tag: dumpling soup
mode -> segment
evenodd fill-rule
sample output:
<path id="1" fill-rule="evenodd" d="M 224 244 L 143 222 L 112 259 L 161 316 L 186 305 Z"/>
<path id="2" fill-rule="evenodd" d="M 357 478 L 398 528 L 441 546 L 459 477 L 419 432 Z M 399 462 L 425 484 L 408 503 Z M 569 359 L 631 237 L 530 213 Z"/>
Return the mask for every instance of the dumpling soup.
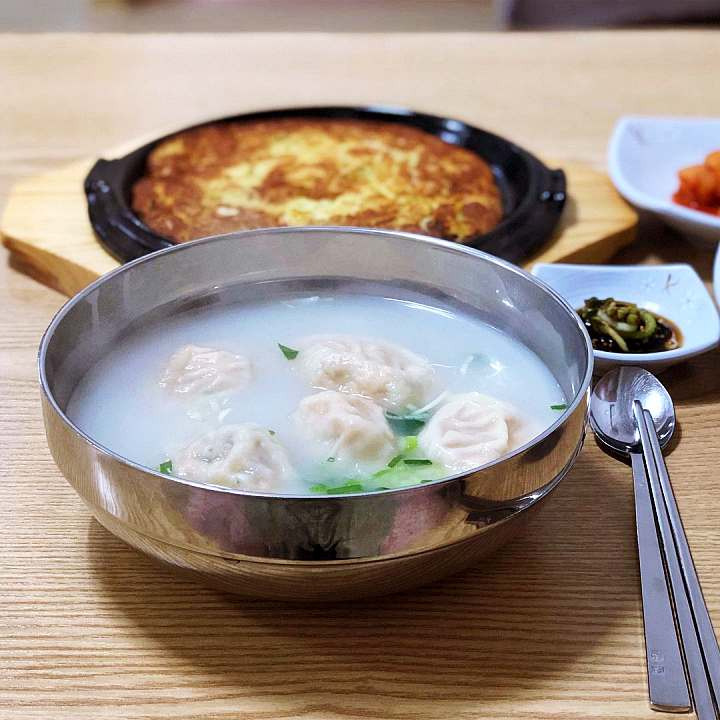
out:
<path id="1" fill-rule="evenodd" d="M 192 481 L 259 492 L 289 494 L 332 494 L 384 490 L 428 482 L 487 464 L 521 446 L 550 426 L 565 407 L 565 398 L 556 379 L 534 353 L 498 329 L 489 326 L 467 310 L 385 288 L 381 292 L 338 286 L 329 291 L 287 291 L 268 299 L 202 306 L 147 325 L 123 338 L 108 355 L 90 369 L 74 391 L 67 410 L 69 417 L 95 441 L 134 462 Z"/>

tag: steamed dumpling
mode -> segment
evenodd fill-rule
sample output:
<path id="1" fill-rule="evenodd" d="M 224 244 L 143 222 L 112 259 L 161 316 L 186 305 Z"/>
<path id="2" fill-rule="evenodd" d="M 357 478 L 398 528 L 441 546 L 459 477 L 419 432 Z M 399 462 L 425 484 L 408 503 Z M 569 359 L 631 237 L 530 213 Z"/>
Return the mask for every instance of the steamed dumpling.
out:
<path id="1" fill-rule="evenodd" d="M 172 459 L 173 474 L 193 481 L 216 484 L 258 491 L 279 491 L 296 476 L 285 449 L 269 430 L 252 423 L 223 426 L 202 436 L 180 451 Z"/>
<path id="2" fill-rule="evenodd" d="M 382 340 L 348 335 L 319 335 L 305 338 L 298 343 L 300 350 L 297 360 L 300 370 L 314 387 L 364 396 L 374 401 L 384 408 L 395 411 L 420 407 L 426 403 L 433 385 L 433 369 L 426 359 L 402 347 Z"/>
<path id="3" fill-rule="evenodd" d="M 183 395 L 206 395 L 231 390 L 239 390 L 248 385 L 252 376 L 252 367 L 250 361 L 245 357 L 222 350 L 192 345 L 188 345 L 179 349 L 171 356 L 162 378 L 160 384 L 171 392 Z"/>
<path id="4" fill-rule="evenodd" d="M 317 444 L 317 458 L 333 457 L 339 461 L 370 462 L 382 467 L 395 453 L 395 438 L 381 407 L 367 398 L 334 391 L 324 391 L 302 399 L 294 415 L 294 419 L 301 435 Z"/>
<path id="5" fill-rule="evenodd" d="M 528 427 L 522 422 L 514 408 L 506 403 L 477 392 L 452 395 L 434 414 L 419 434 L 418 443 L 426 457 L 445 466 L 452 471 L 463 471 L 482 465 L 500 457 L 511 449 L 524 443 L 530 437 Z"/>

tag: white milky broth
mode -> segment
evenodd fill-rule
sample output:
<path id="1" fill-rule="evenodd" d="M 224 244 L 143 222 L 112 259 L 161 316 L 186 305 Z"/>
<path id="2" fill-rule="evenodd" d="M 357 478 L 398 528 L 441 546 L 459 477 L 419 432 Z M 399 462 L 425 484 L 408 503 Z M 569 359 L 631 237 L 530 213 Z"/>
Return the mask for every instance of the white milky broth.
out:
<path id="1" fill-rule="evenodd" d="M 128 335 L 86 374 L 72 394 L 67 410 L 68 417 L 93 440 L 120 455 L 154 469 L 171 460 L 173 473 L 192 480 L 265 492 L 294 493 L 371 490 L 413 484 L 439 478 L 497 458 L 539 434 L 559 417 L 557 406 L 567 402 L 557 382 L 539 358 L 520 343 L 464 311 L 428 303 L 342 290 L 286 293 L 269 300 L 210 306 L 181 313 Z M 424 423 L 398 424 L 391 416 L 418 413 Z M 299 352 L 289 360 L 277 344 Z M 222 375 L 205 377 L 208 366 Z"/>

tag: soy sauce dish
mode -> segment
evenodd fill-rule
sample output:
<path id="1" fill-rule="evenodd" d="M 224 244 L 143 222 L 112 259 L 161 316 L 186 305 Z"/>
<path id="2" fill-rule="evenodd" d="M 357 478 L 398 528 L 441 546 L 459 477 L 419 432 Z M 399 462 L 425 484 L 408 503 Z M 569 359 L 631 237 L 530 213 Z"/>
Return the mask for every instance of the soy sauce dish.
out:
<path id="1" fill-rule="evenodd" d="M 692 267 L 686 264 L 671 264 L 647 266 L 610 266 L 537 263 L 531 272 L 557 291 L 580 313 L 593 342 L 596 372 L 602 372 L 616 365 L 635 365 L 657 372 L 713 349 L 720 340 L 720 316 L 703 282 Z"/>
<path id="2" fill-rule="evenodd" d="M 575 310 L 544 284 L 501 259 L 455 244 L 405 233 L 354 228 L 274 228 L 206 238 L 149 255 L 109 273 L 69 301 L 54 318 L 40 345 L 39 366 L 47 440 L 57 465 L 102 525 L 131 545 L 179 571 L 240 595 L 289 600 L 339 600 L 406 590 L 469 566 L 511 538 L 541 505 L 572 466 L 583 440 L 593 354 L 589 335 Z"/>

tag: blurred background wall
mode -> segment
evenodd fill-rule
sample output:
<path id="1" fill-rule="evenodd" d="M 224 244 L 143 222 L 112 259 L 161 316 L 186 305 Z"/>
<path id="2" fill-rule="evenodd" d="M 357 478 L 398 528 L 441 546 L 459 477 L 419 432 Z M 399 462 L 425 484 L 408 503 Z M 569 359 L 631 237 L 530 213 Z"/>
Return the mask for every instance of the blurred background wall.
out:
<path id="1" fill-rule="evenodd" d="M 496 26 L 496 13 L 493 0 L 0 0 L 0 29 L 17 31 L 183 32 L 188 31 L 323 31 L 336 32 L 493 30 Z"/>
<path id="2" fill-rule="evenodd" d="M 45 31 L 90 32 L 297 31 L 360 32 L 396 31 L 486 31 L 510 29 L 598 27 L 691 23 L 717 23 L 720 19 L 720 0 L 0 0 L 0 31 L 40 32 Z"/>

